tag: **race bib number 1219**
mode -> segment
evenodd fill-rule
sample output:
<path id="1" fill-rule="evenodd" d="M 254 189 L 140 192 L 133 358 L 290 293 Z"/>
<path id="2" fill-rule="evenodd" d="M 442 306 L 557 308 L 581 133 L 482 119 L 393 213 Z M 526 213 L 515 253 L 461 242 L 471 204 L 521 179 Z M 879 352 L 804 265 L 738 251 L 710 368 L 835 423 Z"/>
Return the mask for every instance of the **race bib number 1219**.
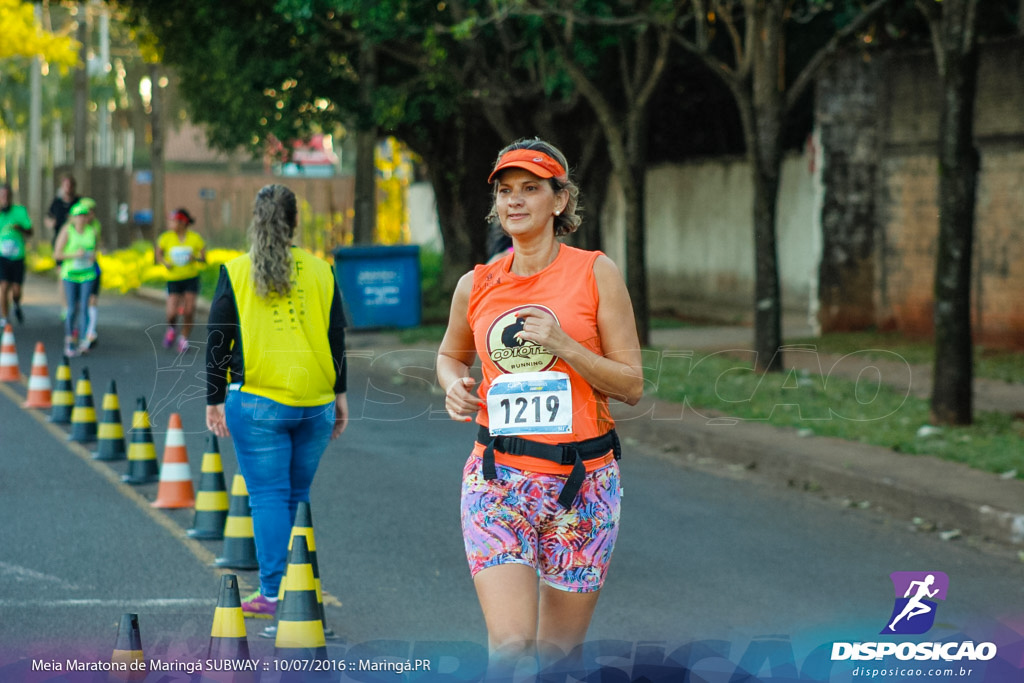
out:
<path id="1" fill-rule="evenodd" d="M 489 431 L 492 436 L 509 435 L 552 434 L 569 433 L 572 429 L 572 395 L 569 377 L 566 373 L 554 371 L 504 374 L 493 381 L 487 395 Z"/>

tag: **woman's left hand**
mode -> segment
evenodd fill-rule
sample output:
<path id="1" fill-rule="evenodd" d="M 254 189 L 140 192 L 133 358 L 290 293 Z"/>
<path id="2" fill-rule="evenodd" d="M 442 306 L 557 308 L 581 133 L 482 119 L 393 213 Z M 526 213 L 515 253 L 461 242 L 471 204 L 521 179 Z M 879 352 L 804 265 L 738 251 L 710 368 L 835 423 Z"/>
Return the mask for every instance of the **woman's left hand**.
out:
<path id="1" fill-rule="evenodd" d="M 542 309 L 530 307 L 516 313 L 516 318 L 523 321 L 522 330 L 514 335 L 519 339 L 536 343 L 542 346 L 549 352 L 555 355 L 560 355 L 559 351 L 564 349 L 569 338 L 552 314 Z"/>
<path id="2" fill-rule="evenodd" d="M 337 394 L 334 407 L 335 419 L 334 425 L 332 430 L 331 439 L 335 439 L 343 433 L 347 426 L 349 416 L 349 412 L 346 393 Z"/>
<path id="3" fill-rule="evenodd" d="M 206 424 L 208 429 L 220 438 L 225 438 L 231 435 L 226 424 L 225 411 L 224 403 L 215 405 L 208 405 L 206 409 Z"/>

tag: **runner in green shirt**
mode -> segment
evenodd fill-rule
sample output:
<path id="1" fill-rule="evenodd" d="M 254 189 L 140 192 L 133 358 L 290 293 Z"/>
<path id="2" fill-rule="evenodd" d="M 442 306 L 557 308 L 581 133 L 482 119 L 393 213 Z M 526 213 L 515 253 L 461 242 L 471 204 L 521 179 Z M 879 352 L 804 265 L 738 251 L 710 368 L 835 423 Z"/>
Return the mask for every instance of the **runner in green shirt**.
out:
<path id="1" fill-rule="evenodd" d="M 62 261 L 61 274 L 67 295 L 68 313 L 65 323 L 65 342 L 64 355 L 71 357 L 88 352 L 91 346 L 87 336 L 89 318 L 88 299 L 97 279 L 95 266 L 98 243 L 96 225 L 93 219 L 90 203 L 82 199 L 71 208 L 69 220 L 58 235 L 55 248 L 54 257 Z"/>
<path id="2" fill-rule="evenodd" d="M 25 237 L 32 234 L 31 222 L 24 206 L 12 204 L 12 192 L 9 184 L 2 184 L 0 188 L 0 326 L 5 325 L 9 315 L 11 300 L 14 305 L 14 314 L 19 323 L 23 322 L 23 313 L 21 309 L 22 288 L 25 274 Z"/>

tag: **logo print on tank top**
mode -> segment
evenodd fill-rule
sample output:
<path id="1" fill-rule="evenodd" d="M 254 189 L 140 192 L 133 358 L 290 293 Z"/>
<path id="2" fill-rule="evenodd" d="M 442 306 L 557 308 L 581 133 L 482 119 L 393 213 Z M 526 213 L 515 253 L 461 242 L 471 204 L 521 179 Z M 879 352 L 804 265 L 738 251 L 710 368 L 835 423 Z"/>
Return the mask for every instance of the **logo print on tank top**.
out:
<path id="1" fill-rule="evenodd" d="M 492 323 L 487 332 L 486 339 L 488 356 L 503 373 L 537 372 L 550 369 L 558 358 L 534 342 L 521 340 L 515 336 L 523 328 L 523 320 L 516 317 L 516 313 L 527 308 L 541 309 L 558 319 L 550 308 L 537 304 L 527 304 L 510 310 L 498 316 Z"/>

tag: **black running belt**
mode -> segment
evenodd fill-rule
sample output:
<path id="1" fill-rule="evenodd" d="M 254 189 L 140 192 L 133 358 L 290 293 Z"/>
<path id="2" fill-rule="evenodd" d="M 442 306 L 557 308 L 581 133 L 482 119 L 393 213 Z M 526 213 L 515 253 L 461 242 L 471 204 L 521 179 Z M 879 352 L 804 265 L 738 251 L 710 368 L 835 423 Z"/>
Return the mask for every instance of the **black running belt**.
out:
<path id="1" fill-rule="evenodd" d="M 616 431 L 613 429 L 601 436 L 582 441 L 556 444 L 546 444 L 515 436 L 491 436 L 487 427 L 480 426 L 476 440 L 484 446 L 482 469 L 485 480 L 494 480 L 497 476 L 494 455 L 495 450 L 510 455 L 523 455 L 542 459 L 561 465 L 572 465 L 572 469 L 558 498 L 558 503 L 565 509 L 571 508 L 586 475 L 584 461 L 602 457 L 611 450 L 616 460 L 621 459 L 621 447 Z"/>

